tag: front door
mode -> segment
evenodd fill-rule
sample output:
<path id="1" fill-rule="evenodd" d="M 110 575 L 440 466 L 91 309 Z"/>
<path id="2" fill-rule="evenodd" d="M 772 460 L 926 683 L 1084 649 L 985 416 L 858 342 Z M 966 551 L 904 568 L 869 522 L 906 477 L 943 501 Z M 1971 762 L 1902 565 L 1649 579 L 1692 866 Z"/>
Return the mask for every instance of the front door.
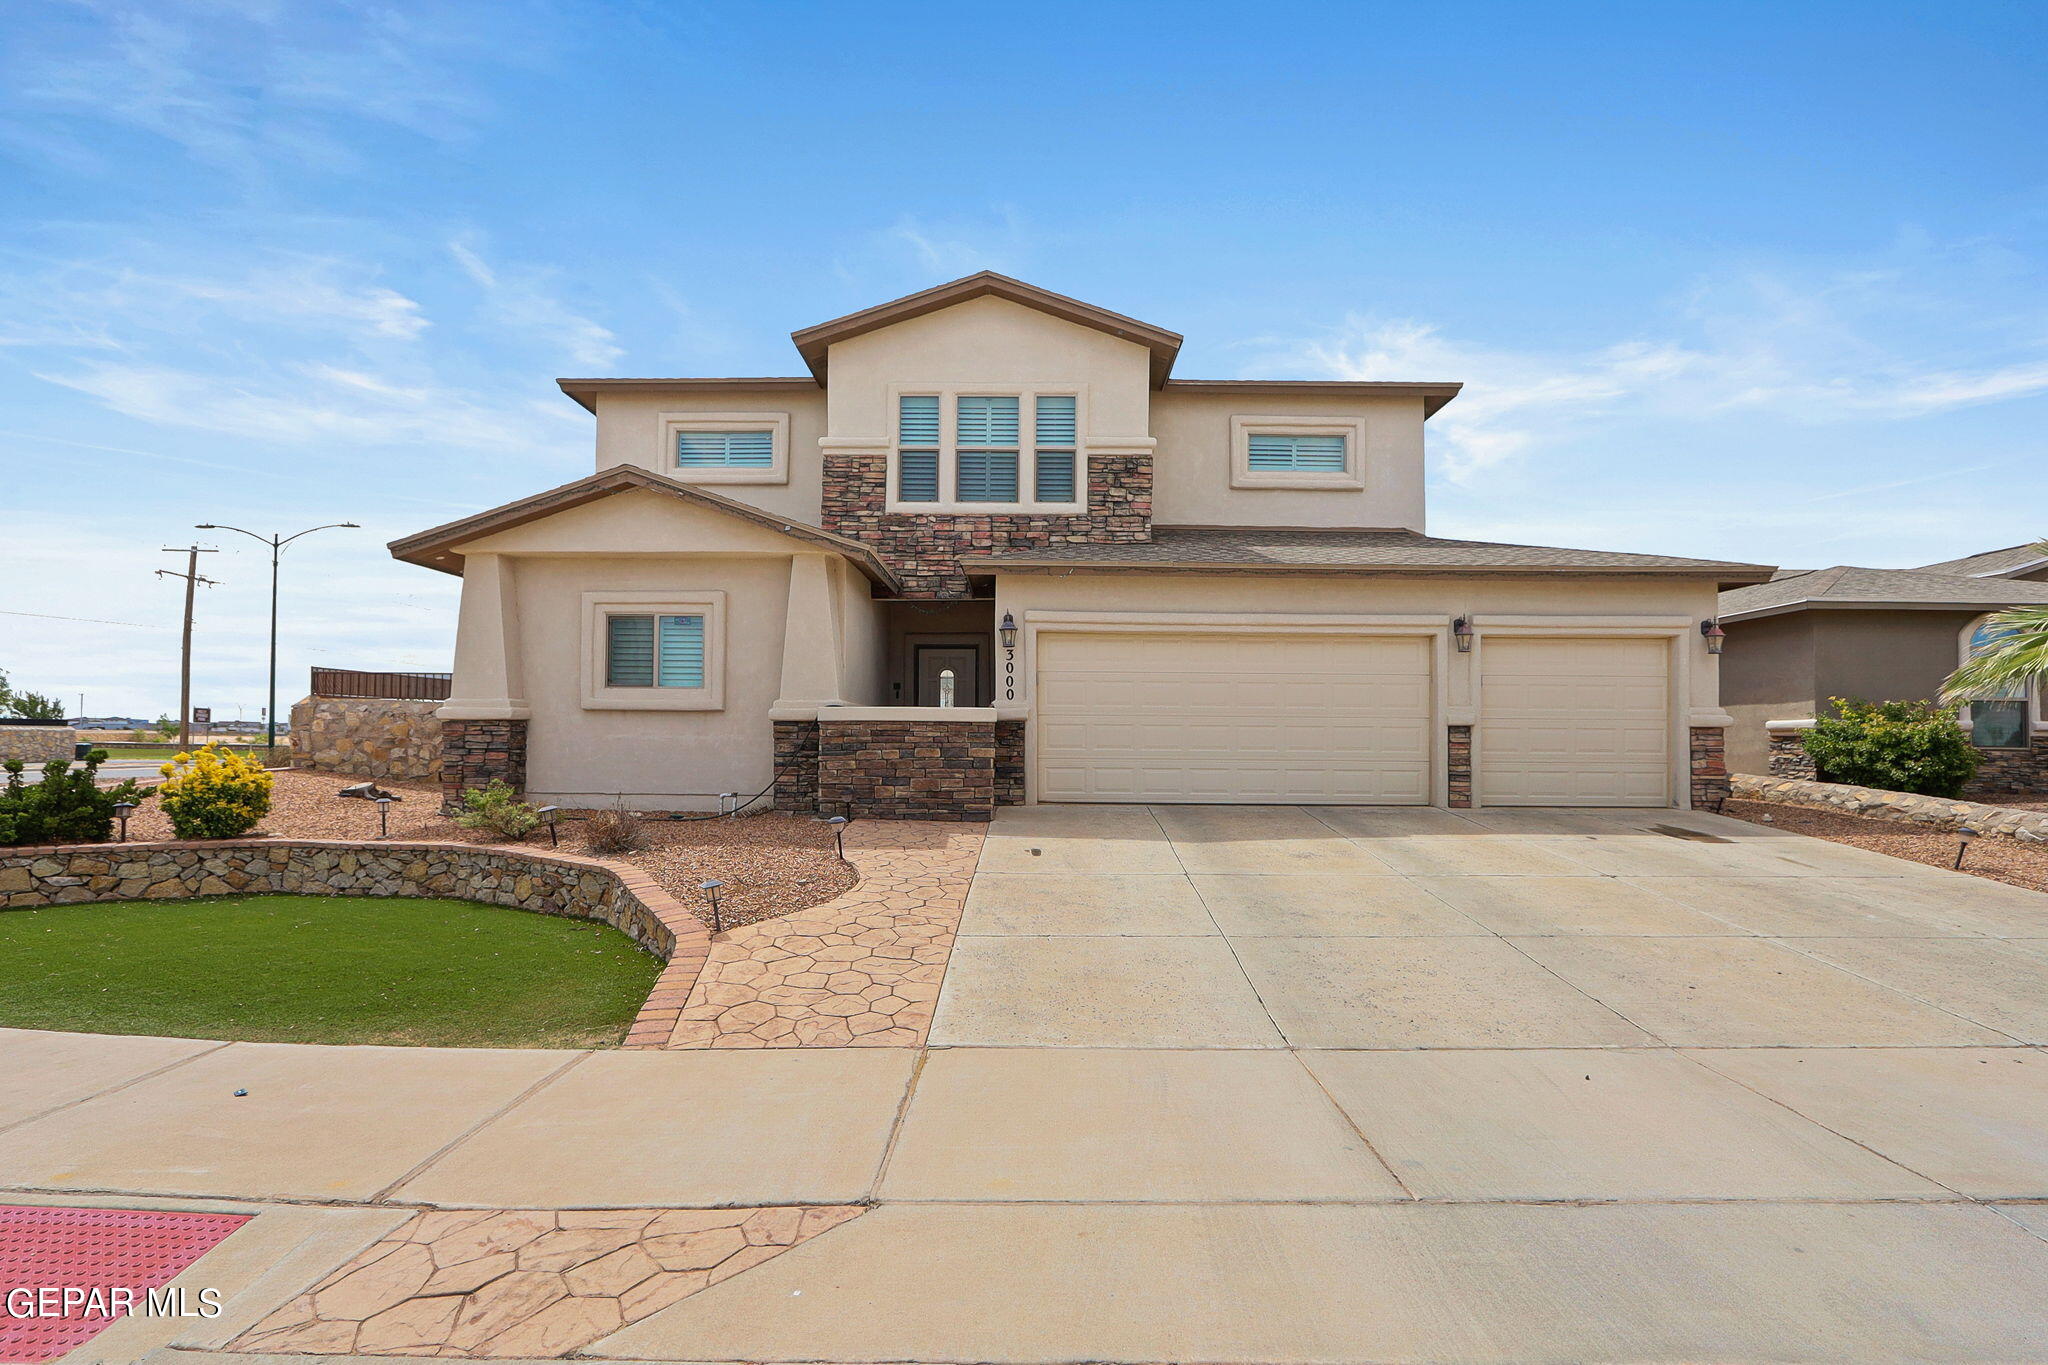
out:
<path id="1" fill-rule="evenodd" d="M 950 669 L 954 679 L 953 704 L 957 707 L 973 707 L 983 705 L 980 695 L 980 650 L 974 646 L 919 646 L 916 651 L 916 705 L 935 707 L 941 704 L 940 674 Z"/>

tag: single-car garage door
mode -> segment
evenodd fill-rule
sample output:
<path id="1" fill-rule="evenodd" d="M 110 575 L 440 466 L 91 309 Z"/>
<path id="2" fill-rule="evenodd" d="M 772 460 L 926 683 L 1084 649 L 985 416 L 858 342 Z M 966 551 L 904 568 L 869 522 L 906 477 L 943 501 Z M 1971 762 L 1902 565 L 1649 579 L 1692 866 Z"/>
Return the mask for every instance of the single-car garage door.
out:
<path id="1" fill-rule="evenodd" d="M 1355 804 L 1427 804 L 1431 798 L 1432 698 L 1430 643 L 1422 638 L 1197 634 L 1096 634 L 1047 632 L 1039 637 L 1035 726 L 1040 801 L 1248 802 Z"/>
<path id="2" fill-rule="evenodd" d="M 1670 800 L 1669 642 L 1660 638 L 1543 638 L 1489 637 L 1483 642 L 1480 720 L 1476 757 L 1479 801 L 1482 805 L 1665 806 Z"/>

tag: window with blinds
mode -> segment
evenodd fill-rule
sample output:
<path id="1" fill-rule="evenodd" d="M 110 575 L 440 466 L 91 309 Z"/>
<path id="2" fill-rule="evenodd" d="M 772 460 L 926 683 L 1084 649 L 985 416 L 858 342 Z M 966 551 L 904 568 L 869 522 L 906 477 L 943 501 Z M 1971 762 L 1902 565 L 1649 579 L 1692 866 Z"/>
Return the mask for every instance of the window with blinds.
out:
<path id="1" fill-rule="evenodd" d="M 606 682 L 612 687 L 702 688 L 705 682 L 705 618 L 701 615 L 633 615 L 607 616 Z"/>
<path id="2" fill-rule="evenodd" d="M 899 398 L 899 445 L 898 500 L 902 502 L 937 502 L 939 498 L 939 448 L 941 439 L 939 398 L 935 395 L 906 395 Z"/>
<path id="3" fill-rule="evenodd" d="M 1298 435 L 1253 432 L 1248 437 L 1248 467 L 1252 472 L 1343 473 L 1347 470 L 1346 437 L 1339 435 Z"/>
<path id="4" fill-rule="evenodd" d="M 1014 503 L 1019 500 L 1020 403 L 1016 396 L 962 395 L 956 401 L 956 500 L 960 502 Z"/>
<path id="5" fill-rule="evenodd" d="M 774 433 L 770 429 L 742 431 L 681 431 L 676 433 L 676 465 L 682 469 L 771 469 L 774 464 Z"/>
<path id="6" fill-rule="evenodd" d="M 1036 500 L 1043 503 L 1067 503 L 1077 501 L 1077 448 L 1076 399 L 1070 395 L 1040 395 L 1035 399 L 1034 470 Z"/>

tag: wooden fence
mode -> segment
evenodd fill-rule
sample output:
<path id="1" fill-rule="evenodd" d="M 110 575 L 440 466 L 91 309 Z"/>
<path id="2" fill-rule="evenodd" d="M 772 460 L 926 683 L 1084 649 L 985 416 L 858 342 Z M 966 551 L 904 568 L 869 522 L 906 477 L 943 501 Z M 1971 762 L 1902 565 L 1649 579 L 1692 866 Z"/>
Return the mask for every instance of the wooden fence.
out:
<path id="1" fill-rule="evenodd" d="M 403 699 L 410 700 L 445 700 L 450 696 L 452 673 L 377 672 L 318 667 L 311 670 L 310 694 L 314 697 Z"/>

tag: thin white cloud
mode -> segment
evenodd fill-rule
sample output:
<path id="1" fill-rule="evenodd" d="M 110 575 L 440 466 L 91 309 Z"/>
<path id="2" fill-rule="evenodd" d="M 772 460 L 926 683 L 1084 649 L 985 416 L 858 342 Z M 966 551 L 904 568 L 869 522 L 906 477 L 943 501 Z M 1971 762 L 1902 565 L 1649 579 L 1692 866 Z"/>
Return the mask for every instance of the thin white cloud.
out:
<path id="1" fill-rule="evenodd" d="M 456 238 L 448 244 L 450 254 L 464 272 L 485 294 L 490 315 L 501 325 L 514 330 L 591 372 L 603 372 L 616 364 L 624 354 L 611 330 L 571 309 L 551 290 L 554 272 L 527 267 L 494 267 L 482 257 L 473 234 Z"/>

